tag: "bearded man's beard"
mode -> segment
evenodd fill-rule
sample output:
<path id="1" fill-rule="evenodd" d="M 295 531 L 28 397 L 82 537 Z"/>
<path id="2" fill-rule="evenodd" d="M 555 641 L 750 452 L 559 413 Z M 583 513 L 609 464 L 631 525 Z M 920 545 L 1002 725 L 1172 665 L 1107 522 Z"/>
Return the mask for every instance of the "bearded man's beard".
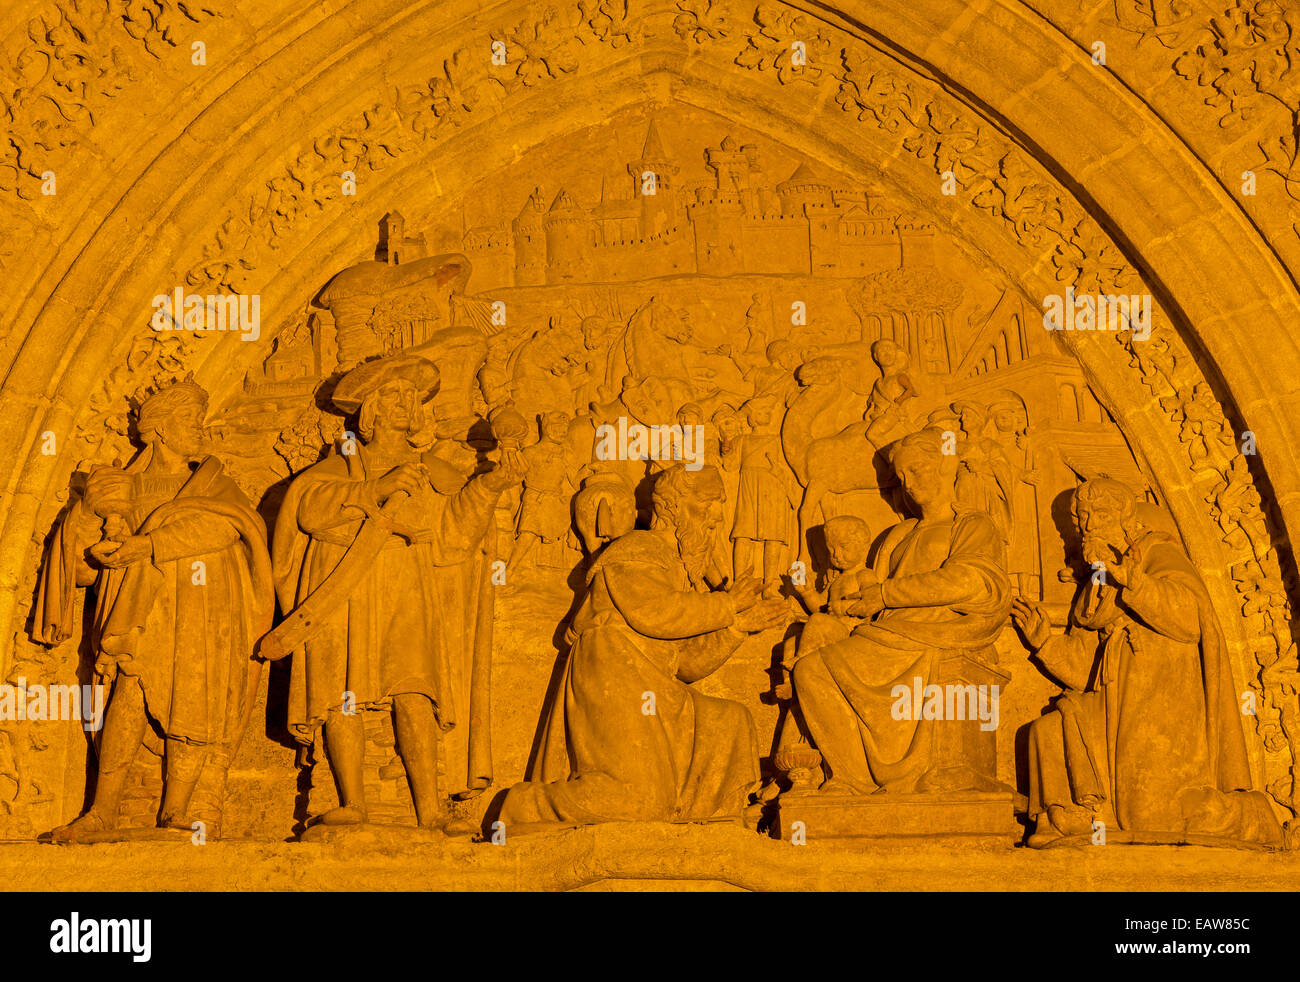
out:
<path id="1" fill-rule="evenodd" d="M 1118 526 L 1113 528 L 1084 534 L 1082 540 L 1082 553 L 1085 561 L 1091 565 L 1100 564 L 1110 565 L 1117 563 L 1125 548 L 1126 536 Z"/>
<path id="2" fill-rule="evenodd" d="M 675 531 L 680 556 L 692 585 L 699 590 L 707 589 L 706 575 L 711 565 L 713 544 L 712 526 L 702 519 L 690 520 L 695 516 L 688 516 L 686 520 L 678 524 Z"/>

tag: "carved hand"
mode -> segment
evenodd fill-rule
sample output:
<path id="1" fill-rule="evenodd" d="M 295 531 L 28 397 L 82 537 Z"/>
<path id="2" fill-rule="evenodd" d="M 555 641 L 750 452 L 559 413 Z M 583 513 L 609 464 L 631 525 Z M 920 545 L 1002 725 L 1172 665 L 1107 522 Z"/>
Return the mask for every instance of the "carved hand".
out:
<path id="1" fill-rule="evenodd" d="M 869 590 L 862 598 L 856 600 L 848 606 L 846 612 L 852 616 L 868 618 L 885 608 L 878 590 Z"/>
<path id="2" fill-rule="evenodd" d="M 1142 568 L 1142 552 L 1136 543 L 1131 543 L 1118 562 L 1107 569 L 1108 577 L 1121 587 L 1131 587 L 1136 585 L 1136 581 L 1140 577 Z"/>
<path id="3" fill-rule="evenodd" d="M 762 581 L 755 577 L 749 576 L 735 581 L 728 591 L 733 601 L 735 610 L 738 614 L 751 608 L 757 604 L 761 598 L 763 587 Z"/>
<path id="4" fill-rule="evenodd" d="M 94 665 L 94 672 L 96 679 L 102 683 L 108 681 L 116 666 L 118 659 L 114 656 L 107 653 L 101 653 L 97 658 Z"/>
<path id="5" fill-rule="evenodd" d="M 133 478 L 122 471 L 106 467 L 100 467 L 91 472 L 86 481 L 85 505 L 93 513 L 105 518 L 109 513 L 129 510 L 130 505 Z"/>
<path id="6" fill-rule="evenodd" d="M 525 475 L 527 467 L 520 451 L 516 449 L 502 450 L 500 463 L 491 471 L 483 475 L 480 479 L 486 489 L 498 493 L 502 492 L 520 483 Z"/>
<path id="7" fill-rule="evenodd" d="M 146 535 L 131 535 L 119 543 L 109 540 L 99 542 L 89 548 L 90 554 L 102 565 L 108 568 L 120 568 L 138 562 L 147 561 L 153 557 L 152 541 Z"/>
<path id="8" fill-rule="evenodd" d="M 736 614 L 733 625 L 737 630 L 747 633 L 756 633 L 783 625 L 788 615 L 788 609 L 784 599 L 780 598 L 763 599 L 756 604 Z"/>
<path id="9" fill-rule="evenodd" d="M 427 468 L 423 463 L 417 464 L 402 464 L 390 470 L 374 482 L 375 493 L 381 505 L 390 497 L 398 491 L 404 491 L 412 495 L 423 488 L 428 487 L 430 482 Z"/>
<path id="10" fill-rule="evenodd" d="M 795 586 L 794 590 L 801 600 L 805 608 L 810 614 L 819 611 L 822 606 L 827 603 L 826 598 L 819 594 L 816 590 L 809 586 L 805 586 L 801 587 Z"/>
<path id="11" fill-rule="evenodd" d="M 828 601 L 828 608 L 830 613 L 838 616 L 848 615 L 857 602 L 862 599 L 860 595 L 846 595 Z"/>
<path id="12" fill-rule="evenodd" d="M 1014 624 L 1020 629 L 1031 649 L 1038 651 L 1050 638 L 1050 622 L 1043 608 L 1037 603 L 1022 597 L 1013 598 L 1011 614 Z"/>

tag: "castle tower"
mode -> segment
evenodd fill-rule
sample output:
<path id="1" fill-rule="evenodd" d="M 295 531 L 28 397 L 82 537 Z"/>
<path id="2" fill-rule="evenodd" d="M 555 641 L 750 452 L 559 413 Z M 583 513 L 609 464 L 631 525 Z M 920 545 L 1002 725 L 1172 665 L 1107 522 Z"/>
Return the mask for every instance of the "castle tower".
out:
<path id="1" fill-rule="evenodd" d="M 386 214 L 380 221 L 380 234 L 379 251 L 384 261 L 391 265 L 408 262 L 424 257 L 426 252 L 424 233 L 414 237 L 406 237 L 404 227 L 404 217 L 398 212 L 394 211 Z"/>
<path id="2" fill-rule="evenodd" d="M 931 267 L 935 266 L 935 226 L 927 223 L 900 223 L 899 232 L 901 240 L 902 264 L 906 268 Z"/>
<path id="3" fill-rule="evenodd" d="M 832 184 L 817 173 L 805 160 L 788 179 L 776 187 L 781 199 L 783 215 L 793 217 L 807 214 L 808 209 L 828 208 L 832 207 Z"/>
<path id="4" fill-rule="evenodd" d="M 752 189 L 751 172 L 756 162 L 757 147 L 739 146 L 731 135 L 726 135 L 718 148 L 708 147 L 705 151 L 706 167 L 713 172 L 716 194 L 718 198 L 743 200 L 745 194 Z"/>
<path id="5" fill-rule="evenodd" d="M 546 281 L 547 249 L 544 231 L 545 206 L 540 187 L 536 188 L 512 223 L 514 250 L 514 286 L 543 285 Z"/>
<path id="6" fill-rule="evenodd" d="M 591 279 L 592 248 L 594 235 L 594 225 L 591 218 L 566 189 L 560 189 L 543 221 L 547 261 L 545 282 L 549 284 L 570 281 L 587 281 Z"/>
<path id="7" fill-rule="evenodd" d="M 816 172 L 808 162 L 803 161 L 789 179 L 777 186 L 783 216 L 790 219 L 802 217 L 807 221 L 808 261 L 807 270 L 811 275 L 834 274 L 839 261 L 839 214 L 834 205 L 832 183 Z"/>
<path id="8" fill-rule="evenodd" d="M 680 168 L 672 163 L 664 146 L 655 122 L 651 120 L 640 159 L 628 164 L 628 172 L 633 177 L 634 194 L 641 207 L 641 237 L 646 238 L 666 231 L 677 226 L 678 190 L 675 179 Z"/>

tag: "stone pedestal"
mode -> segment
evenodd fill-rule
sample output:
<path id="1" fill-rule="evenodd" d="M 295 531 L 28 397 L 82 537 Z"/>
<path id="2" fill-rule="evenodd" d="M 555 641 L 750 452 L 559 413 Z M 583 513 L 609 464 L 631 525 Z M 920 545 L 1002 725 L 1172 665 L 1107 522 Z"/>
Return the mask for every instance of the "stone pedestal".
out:
<path id="1" fill-rule="evenodd" d="M 997 728 L 986 729 L 978 718 L 944 719 L 935 728 L 934 760 L 943 768 L 958 768 L 973 773 L 974 779 L 961 786 L 963 790 L 974 787 L 984 790 L 1001 790 L 1002 786 L 997 780 Z M 941 686 L 972 686 L 985 693 L 1005 691 L 1010 682 L 1010 676 L 981 661 L 962 653 L 953 653 L 941 661 L 938 675 L 934 682 Z M 971 705 L 968 700 L 958 700 L 963 702 L 968 716 Z"/>
<path id="2" fill-rule="evenodd" d="M 994 845 L 1012 846 L 1023 832 L 1014 817 L 1012 791 L 970 791 L 929 794 L 879 794 L 867 795 L 807 793 L 782 793 L 767 809 L 767 827 L 773 837 L 788 841 L 800 835 L 808 841 L 830 839 L 981 840 Z"/>
<path id="3" fill-rule="evenodd" d="M 1044 850 L 973 847 L 970 840 L 950 844 L 932 839 L 813 839 L 799 848 L 736 826 L 653 823 L 614 823 L 508 838 L 501 846 L 439 836 L 422 840 L 404 836 L 399 842 L 274 842 L 231 839 L 164 849 L 154 842 L 125 842 L 58 848 L 32 843 L 0 844 L 8 891 L 194 890 L 261 891 L 536 891 L 547 890 L 652 891 L 722 890 L 1033 891 L 1109 889 L 1190 892 L 1202 890 L 1293 891 L 1300 874 L 1300 852 L 1271 853 L 1190 845 L 1065 848 Z"/>

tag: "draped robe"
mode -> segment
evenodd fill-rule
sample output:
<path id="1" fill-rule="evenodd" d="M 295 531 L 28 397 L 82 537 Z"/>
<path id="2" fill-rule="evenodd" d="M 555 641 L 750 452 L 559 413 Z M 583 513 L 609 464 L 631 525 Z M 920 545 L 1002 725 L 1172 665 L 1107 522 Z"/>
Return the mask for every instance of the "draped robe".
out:
<path id="1" fill-rule="evenodd" d="M 1263 793 L 1252 789 L 1238 699 L 1225 646 L 1204 585 L 1180 547 L 1165 533 L 1146 531 L 1139 540 L 1142 574 L 1133 586 L 1118 588 L 1108 583 L 1086 585 L 1076 596 L 1067 633 L 1051 637 L 1037 652 L 1042 664 L 1067 687 L 1050 712 L 1031 723 L 1029 738 L 1029 816 L 1036 817 L 1054 805 L 1092 808 L 1105 825 L 1138 834 L 1208 834 L 1269 844 L 1280 843 L 1280 829 Z"/>
<path id="2" fill-rule="evenodd" d="M 96 654 L 115 657 L 121 674 L 138 678 L 144 692 L 146 709 L 166 737 L 234 750 L 251 709 L 250 665 L 255 642 L 269 626 L 275 605 L 264 523 L 215 457 L 208 457 L 189 475 L 158 477 L 145 473 L 150 454 L 146 452 L 125 471 L 134 478 L 130 509 L 122 516 L 132 534 L 148 536 L 153 546 L 152 559 L 116 569 L 90 566 L 84 552 L 100 538 L 102 522 L 76 497 L 55 528 L 43 564 L 36 608 L 35 637 L 44 644 L 58 644 L 73 634 L 73 592 L 78 585 L 94 585 L 96 595 L 91 644 Z"/>
<path id="3" fill-rule="evenodd" d="M 815 648 L 801 644 L 792 671 L 794 693 L 810 733 L 834 781 L 859 794 L 879 789 L 914 792 L 932 763 L 936 720 L 893 718 L 896 684 L 912 690 L 918 677 L 922 687 L 935 681 L 943 656 L 958 650 L 986 662 L 992 659 L 992 645 L 1010 613 L 1010 587 L 1004 569 L 1004 547 L 1000 532 L 986 513 L 966 512 L 948 521 L 907 520 L 893 527 L 882 544 L 875 566 L 886 607 L 873 620 L 858 625 L 849 637 Z"/>
<path id="4" fill-rule="evenodd" d="M 589 569 L 585 594 L 567 636 L 572 645 L 561 682 L 545 712 L 541 748 L 525 782 L 509 790 L 500 817 L 508 825 L 548 822 L 588 824 L 610 821 L 684 821 L 738 816 L 758 780 L 758 747 L 752 718 L 740 703 L 704 695 L 687 684 L 711 673 L 738 647 L 745 635 L 731 627 L 734 609 L 727 594 L 699 592 L 691 584 L 671 532 L 633 531 L 612 542 Z"/>

